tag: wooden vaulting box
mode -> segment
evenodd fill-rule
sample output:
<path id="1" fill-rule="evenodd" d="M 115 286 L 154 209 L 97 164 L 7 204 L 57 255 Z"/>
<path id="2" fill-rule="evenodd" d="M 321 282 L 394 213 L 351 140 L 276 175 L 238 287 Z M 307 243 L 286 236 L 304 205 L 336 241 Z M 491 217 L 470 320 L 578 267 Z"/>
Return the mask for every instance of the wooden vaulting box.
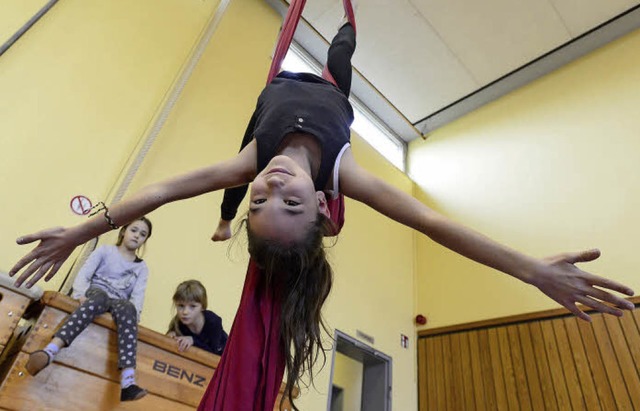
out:
<path id="1" fill-rule="evenodd" d="M 193 347 L 183 353 L 178 352 L 175 340 L 143 327 L 139 327 L 139 335 L 136 378 L 138 384 L 150 393 L 140 401 L 119 403 L 120 378 L 117 366 L 117 337 L 115 325 L 109 313 L 99 316 L 72 344 L 57 355 L 54 362 L 35 377 L 30 376 L 25 369 L 29 354 L 45 346 L 67 316 L 77 308 L 78 302 L 60 293 L 45 292 L 41 302 L 41 312 L 20 346 L 19 352 L 5 361 L 6 375 L 0 383 L 0 409 L 15 410 L 34 410 L 38 409 L 57 410 L 102 410 L 141 409 L 157 411 L 192 410 L 196 408 L 221 357 Z M 0 335 L 6 335 L 5 323 L 0 323 Z M 283 386 L 274 410 L 279 409 Z M 290 404 L 285 401 L 281 410 L 290 410 Z M 3 301 L 0 301 L 0 313 L 3 313 Z"/>

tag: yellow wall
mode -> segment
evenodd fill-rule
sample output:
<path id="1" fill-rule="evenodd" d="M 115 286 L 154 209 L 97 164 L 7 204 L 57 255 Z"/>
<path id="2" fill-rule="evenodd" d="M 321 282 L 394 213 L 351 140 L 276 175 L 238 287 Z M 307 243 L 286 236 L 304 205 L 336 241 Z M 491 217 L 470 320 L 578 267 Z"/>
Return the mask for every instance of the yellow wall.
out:
<path id="1" fill-rule="evenodd" d="M 63 0 L 4 56 L 0 65 L 0 142 L 4 156 L 0 166 L 0 186 L 6 199 L 0 219 L 0 269 L 7 270 L 28 249 L 14 244 L 16 236 L 52 225 L 71 225 L 83 221 L 68 210 L 70 197 L 81 192 L 95 201 L 105 199 L 113 189 L 134 148 L 144 136 L 218 2 L 185 2 L 181 0 L 125 1 Z M 226 158 L 236 153 L 245 127 L 264 82 L 281 19 L 263 0 L 234 0 L 132 184 L 129 192 L 162 178 Z M 413 336 L 414 286 L 413 234 L 409 231 L 357 203 L 347 202 L 347 226 L 329 254 L 335 270 L 335 286 L 324 311 L 329 325 L 355 337 L 357 329 L 376 337 L 375 348 L 393 357 L 394 407 L 405 410 L 416 409 L 415 350 L 400 348 L 400 333 Z M 213 244 L 209 240 L 218 218 L 221 193 L 214 193 L 191 201 L 167 206 L 149 215 L 155 226 L 144 257 L 151 269 L 142 324 L 163 332 L 172 314 L 170 297 L 177 283 L 190 277 L 202 280 L 209 290 L 211 308 L 223 316 L 225 329 L 230 329 L 243 283 L 247 257 L 242 243 L 231 249 L 229 259 L 227 244 Z M 407 192 L 413 190 L 411 180 L 388 164 L 356 135 L 352 138 L 356 158 L 365 166 Z M 329 384 L 330 364 L 318 372 L 315 389 L 304 390 L 298 405 L 305 410 L 325 410 Z M 44 288 L 57 289 L 68 266 Z M 104 236 L 101 242 L 113 242 L 114 234 Z"/>
<path id="2" fill-rule="evenodd" d="M 132 149 L 144 131 L 191 49 L 208 17 L 216 7 L 218 1 L 186 2 L 180 0 L 108 1 L 65 0 L 60 2 L 11 48 L 2 57 L 0 68 L 0 145 L 2 152 L 0 179 L 4 200 L 0 217 L 0 269 L 7 270 L 26 251 L 26 247 L 19 247 L 13 242 L 18 235 L 53 225 L 71 225 L 83 220 L 70 212 L 69 201 L 75 194 L 84 194 L 96 201 L 105 199 Z M 49 284 L 42 284 L 46 288 L 57 289 L 69 265 Z"/>
<path id="3" fill-rule="evenodd" d="M 3 10 L 0 14 L 0 46 L 13 35 L 34 15 L 48 2 L 45 0 L 0 0 L 0 10 Z"/>
<path id="4" fill-rule="evenodd" d="M 409 171 L 417 183 L 416 195 L 440 211 L 496 239 L 526 253 L 541 257 L 567 251 L 599 247 L 604 254 L 599 260 L 584 266 L 588 271 L 615 279 L 640 291 L 640 279 L 636 272 L 637 228 L 640 224 L 640 175 L 638 171 L 640 118 L 637 113 L 640 102 L 640 32 L 635 32 L 599 50 L 436 131 L 425 141 L 416 141 L 410 146 Z M 534 288 L 468 261 L 420 237 L 417 242 L 418 268 L 418 311 L 428 316 L 430 326 L 439 326 L 553 308 L 558 306 Z"/>

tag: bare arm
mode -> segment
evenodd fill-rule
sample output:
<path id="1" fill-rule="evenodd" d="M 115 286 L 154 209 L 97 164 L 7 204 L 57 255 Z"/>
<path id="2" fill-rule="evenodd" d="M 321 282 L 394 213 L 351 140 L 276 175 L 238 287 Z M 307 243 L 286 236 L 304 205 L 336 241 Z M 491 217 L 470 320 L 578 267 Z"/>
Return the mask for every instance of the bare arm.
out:
<path id="1" fill-rule="evenodd" d="M 608 306 L 600 301 L 605 301 L 618 307 L 630 309 L 634 306 L 624 299 L 594 287 L 608 288 L 632 296 L 634 291 L 625 286 L 610 280 L 587 273 L 575 267 L 574 263 L 590 261 L 599 257 L 599 250 L 574 253 L 569 253 L 541 260 L 533 258 L 496 242 L 439 214 L 414 198 L 372 175 L 357 164 L 350 149 L 344 155 L 340 167 L 340 181 L 341 191 L 347 196 L 364 203 L 392 219 L 423 233 L 438 243 L 468 258 L 508 274 L 537 287 L 544 293 L 568 309 L 582 319 L 589 320 L 589 316 L 576 307 L 575 303 L 581 303 L 599 311 L 615 315 L 622 315 L 621 310 Z"/>
<path id="2" fill-rule="evenodd" d="M 255 143 L 251 143 L 234 158 L 217 164 L 199 169 L 147 186 L 123 201 L 109 208 L 109 215 L 117 225 L 123 225 L 144 215 L 167 203 L 197 196 L 208 192 L 249 183 L 255 177 L 256 167 L 256 150 Z M 11 277 L 30 263 L 29 266 L 16 281 L 14 285 L 19 286 L 29 277 L 31 277 L 26 287 L 30 287 L 46 274 L 45 281 L 51 279 L 76 246 L 110 230 L 102 213 L 85 222 L 70 228 L 57 227 L 18 238 L 18 244 L 26 244 L 39 240 L 38 246 L 16 263 L 9 273 Z"/>

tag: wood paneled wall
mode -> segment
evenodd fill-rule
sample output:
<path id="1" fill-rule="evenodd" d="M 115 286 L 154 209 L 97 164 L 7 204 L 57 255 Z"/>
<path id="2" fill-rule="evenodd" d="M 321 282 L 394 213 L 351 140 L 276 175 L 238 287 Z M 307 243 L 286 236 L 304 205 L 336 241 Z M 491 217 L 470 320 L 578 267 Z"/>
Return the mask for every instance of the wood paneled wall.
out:
<path id="1" fill-rule="evenodd" d="M 565 310 L 554 310 L 529 316 L 523 316 L 419 332 L 418 348 L 419 390 L 419 410 L 572 410 L 640 410 L 640 310 L 628 312 L 621 318 L 592 313 L 592 324 L 565 314 Z M 631 300 L 638 304 L 640 300 Z"/>

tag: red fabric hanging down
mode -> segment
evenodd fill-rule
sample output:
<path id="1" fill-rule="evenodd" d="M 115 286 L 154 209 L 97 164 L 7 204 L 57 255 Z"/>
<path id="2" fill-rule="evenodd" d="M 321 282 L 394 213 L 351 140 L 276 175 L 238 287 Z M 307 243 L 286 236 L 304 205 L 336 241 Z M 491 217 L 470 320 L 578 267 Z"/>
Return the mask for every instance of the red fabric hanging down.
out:
<path id="1" fill-rule="evenodd" d="M 218 366 L 200 403 L 197 411 L 273 411 L 285 369 L 285 355 L 280 337 L 281 292 L 273 287 L 266 288 L 261 285 L 262 272 L 254 262 L 250 259 L 240 303 L 230 332 L 228 341 Z M 268 79 L 268 84 L 277 74 L 291 42 L 306 0 L 292 0 L 281 31 Z M 328 204 L 334 228 L 332 235 L 338 235 L 344 222 L 344 198 L 341 193 L 338 198 L 329 200 Z M 343 0 L 346 15 L 355 30 L 355 22 L 350 0 Z M 328 78 L 323 72 L 323 77 L 335 84 L 335 81 L 325 68 Z"/>
<path id="2" fill-rule="evenodd" d="M 242 410 L 265 411 L 273 411 L 282 380 L 285 366 L 284 355 L 279 337 L 280 323 L 280 297 L 273 288 L 260 287 L 261 272 L 254 262 L 250 261 L 238 310 L 226 346 L 219 364 L 198 408 L 199 411 L 238 411 Z"/>

